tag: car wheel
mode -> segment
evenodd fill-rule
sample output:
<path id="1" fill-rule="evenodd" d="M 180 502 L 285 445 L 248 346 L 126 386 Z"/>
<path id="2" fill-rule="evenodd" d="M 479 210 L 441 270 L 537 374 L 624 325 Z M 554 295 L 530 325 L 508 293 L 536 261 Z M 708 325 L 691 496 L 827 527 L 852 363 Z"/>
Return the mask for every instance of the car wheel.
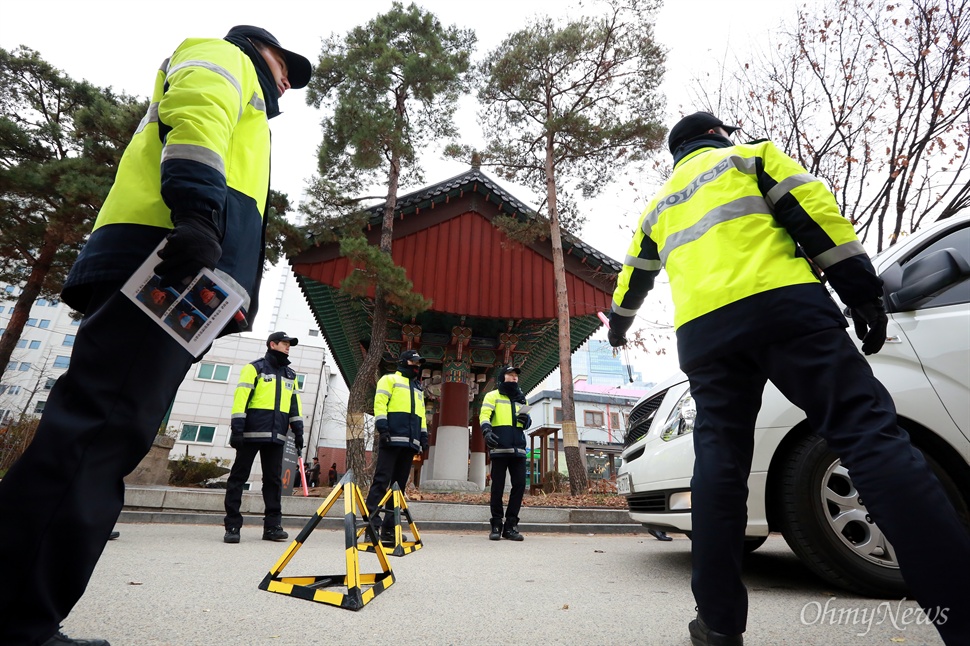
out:
<path id="1" fill-rule="evenodd" d="M 900 598 L 907 593 L 892 546 L 871 519 L 845 468 L 823 439 L 815 434 L 802 439 L 793 447 L 783 467 L 779 507 L 779 517 L 782 533 L 792 550 L 812 571 L 828 582 L 859 594 L 873 597 Z M 967 503 L 963 500 L 955 483 L 933 459 L 926 455 L 929 464 L 958 508 L 962 517 L 967 518 Z"/>

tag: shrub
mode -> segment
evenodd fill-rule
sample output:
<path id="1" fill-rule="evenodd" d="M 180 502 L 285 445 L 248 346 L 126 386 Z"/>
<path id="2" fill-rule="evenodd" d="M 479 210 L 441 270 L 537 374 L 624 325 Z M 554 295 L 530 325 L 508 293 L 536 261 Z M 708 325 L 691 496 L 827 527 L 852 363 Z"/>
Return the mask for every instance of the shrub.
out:
<path id="1" fill-rule="evenodd" d="M 204 454 L 198 458 L 193 456 L 185 455 L 173 460 L 169 460 L 169 467 L 170 473 L 169 484 L 173 486 L 193 486 L 202 484 L 228 473 L 230 469 L 226 466 L 231 462 L 227 459 L 215 458 L 206 458 Z"/>
<path id="2" fill-rule="evenodd" d="M 567 475 L 557 471 L 549 471 L 542 476 L 542 489 L 544 493 L 549 494 L 565 491 L 568 487 L 569 480 Z"/>
<path id="3" fill-rule="evenodd" d="M 33 438 L 39 422 L 39 418 L 31 416 L 21 416 L 18 420 L 0 428 L 0 476 L 4 475 L 9 469 L 20 457 Z"/>

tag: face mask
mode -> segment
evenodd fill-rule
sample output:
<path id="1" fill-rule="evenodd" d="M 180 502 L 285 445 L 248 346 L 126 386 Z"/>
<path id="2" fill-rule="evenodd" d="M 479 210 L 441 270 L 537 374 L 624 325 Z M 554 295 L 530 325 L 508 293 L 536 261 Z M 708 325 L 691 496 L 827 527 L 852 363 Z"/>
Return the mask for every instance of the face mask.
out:
<path id="1" fill-rule="evenodd" d="M 275 350 L 270 349 L 266 354 L 278 365 L 284 366 L 289 364 L 290 362 L 287 355 L 281 351 Z"/>
<path id="2" fill-rule="evenodd" d="M 399 365 L 399 370 L 403 376 L 409 379 L 415 378 L 418 374 L 420 369 L 419 366 L 414 366 L 409 364 Z"/>

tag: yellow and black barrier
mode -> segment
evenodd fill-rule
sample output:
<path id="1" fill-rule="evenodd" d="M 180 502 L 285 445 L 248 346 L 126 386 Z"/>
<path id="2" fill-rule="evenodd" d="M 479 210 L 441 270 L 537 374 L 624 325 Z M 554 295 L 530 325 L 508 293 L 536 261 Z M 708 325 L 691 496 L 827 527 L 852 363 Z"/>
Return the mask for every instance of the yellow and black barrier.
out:
<path id="1" fill-rule="evenodd" d="M 394 533 L 395 537 L 393 547 L 383 544 L 382 549 L 390 555 L 400 557 L 420 549 L 423 544 L 417 527 L 407 506 L 406 498 L 396 481 L 377 505 L 377 509 L 382 509 L 390 500 L 393 505 L 393 511 L 386 508 L 385 513 L 394 513 Z M 376 552 L 375 546 L 376 542 L 372 537 L 370 541 L 358 541 L 358 548 L 363 551 Z M 413 535 L 413 540 L 403 541 L 402 515 L 407 520 L 409 529 Z M 359 540 L 366 528 L 358 528 L 357 535 Z"/>
<path id="2" fill-rule="evenodd" d="M 259 585 L 259 589 L 357 611 L 394 583 L 395 578 L 383 547 L 369 550 L 377 554 L 382 572 L 366 574 L 360 572 L 357 523 L 358 510 L 364 523 L 360 533 L 366 532 L 371 541 L 370 545 L 380 545 L 379 537 L 369 521 L 368 513 L 359 488 L 353 480 L 353 470 L 348 471 Z M 345 498 L 345 525 L 346 575 L 334 575 L 282 577 L 281 572 L 341 495 Z M 346 592 L 335 591 L 324 589 L 336 586 L 346 587 Z"/>

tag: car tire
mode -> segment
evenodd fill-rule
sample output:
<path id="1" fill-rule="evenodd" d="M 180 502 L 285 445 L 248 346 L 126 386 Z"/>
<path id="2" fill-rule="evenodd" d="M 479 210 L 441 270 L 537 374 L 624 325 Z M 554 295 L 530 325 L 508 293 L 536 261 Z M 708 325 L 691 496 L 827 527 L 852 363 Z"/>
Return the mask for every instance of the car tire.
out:
<path id="1" fill-rule="evenodd" d="M 836 454 L 829 450 L 824 439 L 813 434 L 800 439 L 792 448 L 783 467 L 778 514 L 782 533 L 790 547 L 806 566 L 825 581 L 861 595 L 880 598 L 901 598 L 907 594 L 907 589 L 895 559 L 887 549 L 878 546 L 887 544 L 876 526 L 869 521 L 865 507 L 861 503 L 849 511 L 848 519 L 839 532 L 831 518 L 840 508 L 826 501 L 826 493 L 831 497 L 850 497 L 856 491 Z M 960 495 L 958 486 L 930 456 L 926 456 L 928 463 L 938 477 L 963 518 L 967 518 L 967 503 Z M 854 548 L 873 535 L 877 536 L 876 547 L 869 549 Z"/>

